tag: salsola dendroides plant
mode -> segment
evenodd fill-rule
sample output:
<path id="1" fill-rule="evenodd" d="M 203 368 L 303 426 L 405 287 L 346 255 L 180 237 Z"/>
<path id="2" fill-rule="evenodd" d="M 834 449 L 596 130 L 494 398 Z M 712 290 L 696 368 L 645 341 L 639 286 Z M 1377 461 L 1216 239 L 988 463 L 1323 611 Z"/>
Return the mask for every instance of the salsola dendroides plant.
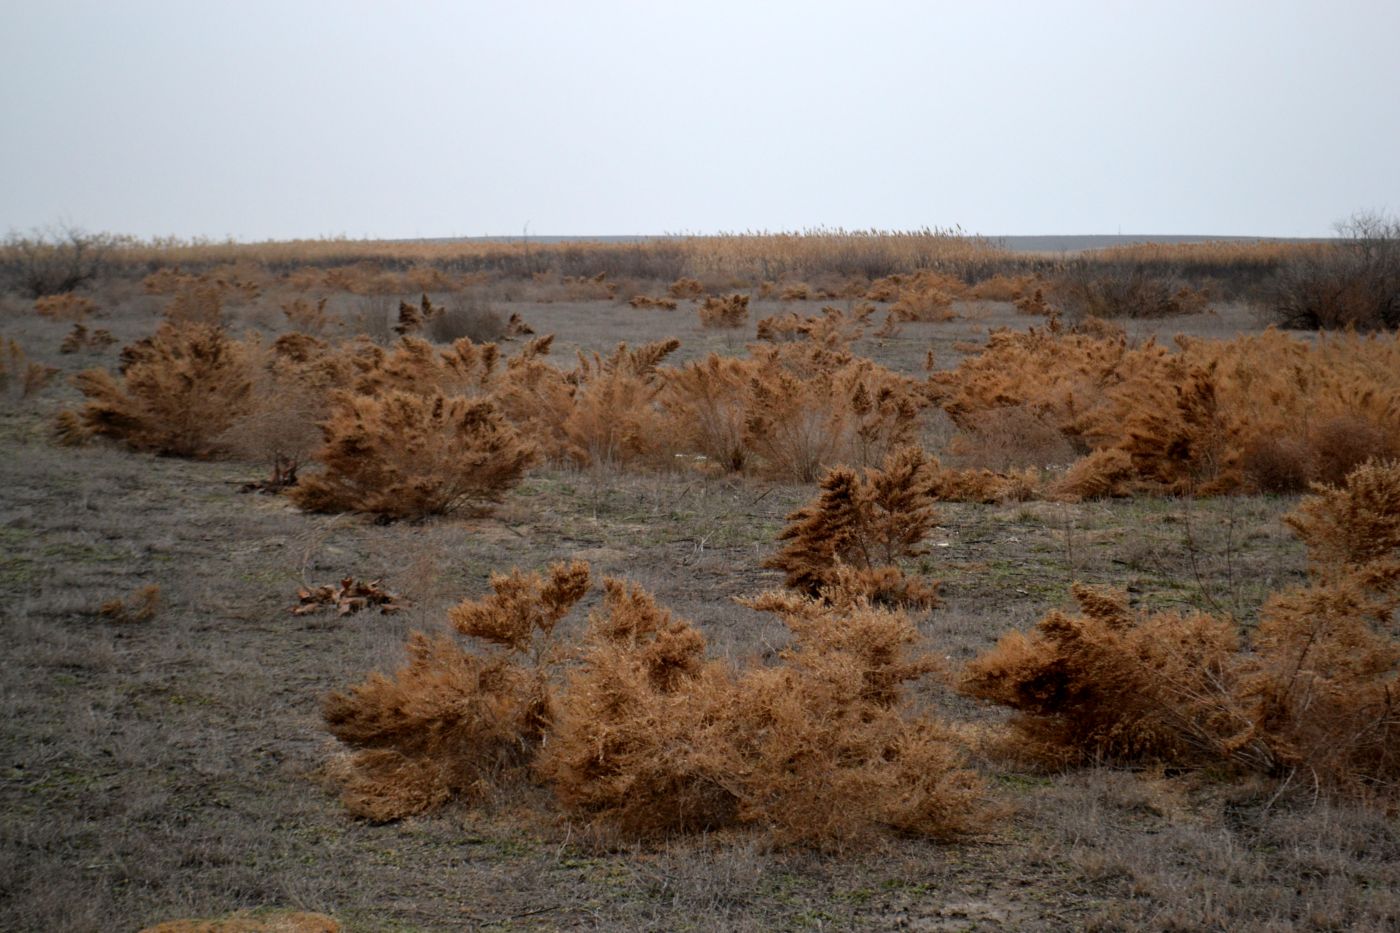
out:
<path id="1" fill-rule="evenodd" d="M 314 456 L 325 468 L 324 472 L 304 478 L 290 493 L 296 504 L 313 511 L 358 511 L 391 518 L 405 518 L 450 512 L 472 502 L 494 501 L 520 481 L 526 469 L 535 462 L 535 448 L 508 424 L 492 400 L 435 395 L 427 397 L 391 390 L 378 397 L 342 393 L 323 426 L 324 443 Z"/>
<path id="2" fill-rule="evenodd" d="M 322 713 L 331 732 L 355 753 L 338 768 L 344 802 L 353 813 L 375 820 L 395 819 L 435 807 L 454 795 L 481 796 L 507 775 L 528 765 L 554 715 L 549 667 L 559 660 L 553 628 L 590 589 L 589 569 L 585 563 L 552 565 L 547 574 L 513 572 L 491 577 L 492 595 L 460 604 L 449 613 L 457 632 L 489 645 L 487 652 L 469 652 L 450 636 L 431 637 L 417 632 L 408 643 L 409 662 L 391 677 L 377 674 L 347 691 L 333 693 L 326 698 Z"/>
<path id="3" fill-rule="evenodd" d="M 88 399 L 74 416 L 63 418 L 65 433 L 83 432 L 116 438 L 136 449 L 181 456 L 208 457 L 220 451 L 220 437 L 247 408 L 254 378 L 246 346 L 229 338 L 222 329 L 205 325 L 165 323 L 153 336 L 123 349 L 120 378 L 97 368 L 79 373 L 73 381 Z"/>
<path id="4" fill-rule="evenodd" d="M 1077 586 L 1078 616 L 1052 611 L 1029 634 L 1011 633 L 969 665 L 962 681 L 965 693 L 1013 708 L 1012 747 L 1040 758 L 1234 766 L 1307 786 L 1393 801 L 1400 790 L 1400 722 L 1393 713 L 1400 659 L 1396 620 L 1400 605 L 1400 465 L 1376 463 L 1352 471 L 1345 486 L 1322 489 L 1286 519 L 1309 546 L 1313 574 L 1309 585 L 1273 594 L 1246 643 L 1233 620 L 1198 614 L 1142 613 L 1129 609 L 1123 596 Z"/>
<path id="5" fill-rule="evenodd" d="M 891 454 L 880 469 L 867 469 L 863 475 L 848 467 L 833 468 L 821 479 L 817 499 L 788 516 L 790 524 L 778 538 L 787 544 L 763 564 L 784 571 L 786 585 L 814 598 L 839 592 L 844 599 L 854 594 L 882 602 L 930 605 L 936 601 L 936 587 L 905 576 L 897 561 L 924 553 L 920 545 L 936 522 L 934 494 L 938 465 L 918 448 L 908 447 Z"/>
<path id="6" fill-rule="evenodd" d="M 731 329 L 743 327 L 747 321 L 748 315 L 749 295 L 733 294 L 723 298 L 713 296 L 706 299 L 697 311 L 702 326 L 715 329 Z"/>

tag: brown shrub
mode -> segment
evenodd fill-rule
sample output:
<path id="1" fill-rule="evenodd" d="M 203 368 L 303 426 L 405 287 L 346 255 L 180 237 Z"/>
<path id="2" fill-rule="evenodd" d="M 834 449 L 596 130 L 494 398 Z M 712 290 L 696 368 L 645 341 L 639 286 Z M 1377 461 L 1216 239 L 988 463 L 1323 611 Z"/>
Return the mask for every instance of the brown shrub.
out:
<path id="1" fill-rule="evenodd" d="M 749 296 L 741 294 L 733 294 L 725 298 L 708 297 L 698 310 L 699 319 L 703 327 L 717 329 L 740 328 L 747 324 Z"/>
<path id="2" fill-rule="evenodd" d="M 936 587 L 905 579 L 898 572 L 898 560 L 926 553 L 919 545 L 936 522 L 933 489 L 938 464 L 912 446 L 891 454 L 879 470 L 867 469 L 863 476 L 846 467 L 832 469 L 821 479 L 817 499 L 788 516 L 789 525 L 778 538 L 789 543 L 762 564 L 785 572 L 785 585 L 814 598 L 836 588 L 843 598 L 864 588 L 869 598 L 914 605 L 932 605 L 936 600 Z M 842 574 L 842 568 L 850 568 L 858 574 Z"/>
<path id="3" fill-rule="evenodd" d="M 1038 292 L 1036 276 L 1030 275 L 1010 275 L 999 273 L 977 282 L 969 290 L 970 297 L 983 301 L 1016 302 L 1020 311 L 1019 300 L 1032 291 Z"/>
<path id="4" fill-rule="evenodd" d="M 466 652 L 450 636 L 432 638 L 417 632 L 408 643 L 409 662 L 390 678 L 377 673 L 345 693 L 331 693 L 323 704 L 323 717 L 333 735 L 355 752 L 338 775 L 348 810 L 373 820 L 392 820 L 435 807 L 454 795 L 479 796 L 524 769 L 543 739 L 554 714 L 550 668 L 560 660 L 553 628 L 590 588 L 587 564 L 554 564 L 547 577 L 537 574 L 492 575 L 493 596 L 457 605 L 450 614 L 458 631 L 495 647 L 484 655 Z"/>
<path id="5" fill-rule="evenodd" d="M 1073 591 L 1081 614 L 1049 613 L 1030 634 L 1010 633 L 966 667 L 961 683 L 963 693 L 1017 710 L 1010 724 L 1015 749 L 1026 756 L 1052 761 L 1151 761 L 1178 764 L 1199 764 L 1218 760 L 1230 739 L 1247 733 L 1249 722 L 1233 704 L 1230 691 L 1237 679 L 1239 640 L 1233 623 L 1206 615 L 1140 614 L 1129 609 L 1125 594 L 1076 585 Z"/>
<path id="6" fill-rule="evenodd" d="M 1037 287 L 1029 295 L 1019 295 L 1014 298 L 1014 305 L 1017 311 L 1021 314 L 1050 317 L 1055 310 L 1046 300 L 1042 288 Z"/>
<path id="7" fill-rule="evenodd" d="M 680 449 L 698 454 L 725 471 L 740 472 L 750 463 L 751 451 L 744 441 L 753 367 L 748 361 L 712 353 L 704 359 L 664 373 L 665 388 L 658 401 L 678 435 L 673 439 Z"/>
<path id="8" fill-rule="evenodd" d="M 283 303 L 281 307 L 289 325 L 296 331 L 307 334 L 318 335 L 324 333 L 331 325 L 331 319 L 326 312 L 327 300 L 324 296 L 313 304 L 308 298 L 298 297 L 289 302 Z"/>
<path id="9" fill-rule="evenodd" d="M 1203 495 L 1258 490 L 1296 491 L 1309 481 L 1335 480 L 1366 457 L 1400 457 L 1400 339 L 1339 336 L 1309 345 L 1272 330 L 1223 342 L 1178 337 L 1176 354 L 1152 340 L 1134 345 L 1117 333 L 1102 337 L 1052 327 L 1020 333 L 995 331 L 980 354 L 965 359 L 956 370 L 930 374 L 931 393 L 964 434 L 974 435 L 996 410 L 1019 409 L 1061 434 L 1078 454 L 1096 453 L 1065 490 L 1068 495 L 1127 490 L 1130 480 L 1142 490 Z M 1132 464 L 1130 476 L 1120 469 L 1125 457 Z M 1072 488 L 1082 479 L 1089 481 L 1082 491 Z M 1113 477 L 1099 475 L 1111 465 Z"/>
<path id="10" fill-rule="evenodd" d="M 549 782 L 559 803 L 631 838 L 710 829 L 734 822 L 739 803 L 716 747 L 723 747 L 723 726 L 734 685 L 727 668 L 704 659 L 705 641 L 695 628 L 658 607 L 648 593 L 618 580 L 606 579 L 603 607 L 590 616 L 582 667 L 570 674 L 561 696 L 557 723 L 537 763 L 537 771 Z"/>
<path id="11" fill-rule="evenodd" d="M 790 283 L 782 287 L 778 294 L 779 301 L 803 301 L 808 300 L 813 296 L 810 287 L 804 283 Z"/>
<path id="12" fill-rule="evenodd" d="M 678 306 L 677 302 L 673 299 L 662 298 L 660 299 L 642 295 L 635 295 L 627 301 L 632 308 L 642 309 L 651 308 L 665 310 L 676 310 Z"/>
<path id="13" fill-rule="evenodd" d="M 322 473 L 304 478 L 289 494 L 300 507 L 313 511 L 357 511 L 393 518 L 410 518 L 450 512 L 470 503 L 494 501 L 517 483 L 536 459 L 535 448 L 506 423 L 495 403 L 487 399 L 413 395 L 392 389 L 378 397 L 339 393 L 329 418 L 323 425 L 324 444 L 314 456 L 326 468 Z"/>
<path id="14" fill-rule="evenodd" d="M 810 339 L 798 344 L 751 347 L 752 376 L 749 386 L 749 406 L 745 426 L 745 445 L 757 456 L 765 473 L 804 482 L 814 481 L 827 467 L 842 463 L 857 466 L 874 466 L 892 451 L 914 442 L 920 414 L 929 402 L 922 386 L 867 359 L 853 357 L 834 335 L 822 344 Z"/>
<path id="15" fill-rule="evenodd" d="M 705 288 L 697 279 L 682 277 L 669 285 L 667 291 L 672 299 L 697 299 L 705 296 Z"/>
<path id="16" fill-rule="evenodd" d="M 116 342 L 116 338 L 108 331 L 104 329 L 98 329 L 90 332 L 82 323 L 75 323 L 72 329 L 64 338 L 59 347 L 59 352 L 63 354 L 70 354 L 87 350 L 102 350 Z"/>
<path id="17" fill-rule="evenodd" d="M 861 603 L 832 607 L 789 595 L 769 595 L 750 602 L 754 607 L 778 613 L 794 635 L 795 644 L 782 652 L 780 667 L 747 671 L 737 681 L 723 771 L 740 777 L 740 820 L 766 826 L 775 840 L 832 848 L 860 842 L 882 829 L 923 836 L 946 837 L 977 830 L 991 818 L 980 779 L 966 768 L 946 729 L 932 719 L 907 711 L 905 686 L 938 666 L 929 655 L 910 650 L 919 640 L 907 616 Z"/>
<path id="18" fill-rule="evenodd" d="M 125 597 L 116 597 L 102 603 L 98 610 L 98 615 L 107 620 L 117 623 L 141 623 L 149 621 L 155 617 L 159 610 L 161 589 L 159 585 L 149 584 L 136 589 Z"/>
<path id="19" fill-rule="evenodd" d="M 820 315 L 802 316 L 794 312 L 762 318 L 757 323 L 757 340 L 775 342 L 797 341 L 807 339 L 819 344 L 835 343 L 845 345 L 861 338 L 869 317 L 874 310 L 874 306 L 866 304 L 856 309 L 850 314 L 831 306 L 823 308 Z"/>
<path id="20" fill-rule="evenodd" d="M 55 319 L 80 323 L 89 316 L 96 313 L 98 307 L 91 299 L 70 292 L 61 294 L 44 296 L 36 300 L 34 306 L 36 312 L 42 316 Z"/>
<path id="21" fill-rule="evenodd" d="M 87 400 L 77 414 L 86 432 L 116 438 L 135 449 L 180 456 L 208 457 L 221 452 L 219 438 L 248 408 L 253 382 L 248 346 L 229 339 L 222 330 L 204 325 L 165 323 L 150 337 L 124 348 L 120 380 L 105 370 L 85 370 L 73 379 Z"/>
<path id="22" fill-rule="evenodd" d="M 1344 487 L 1323 488 L 1285 520 L 1309 546 L 1311 584 L 1272 595 L 1246 648 L 1232 620 L 1200 615 L 1145 615 L 1129 611 L 1124 598 L 1076 586 L 1081 616 L 1051 613 L 1028 635 L 1013 633 L 968 666 L 961 685 L 965 693 L 1014 708 L 1012 744 L 1017 751 L 1055 760 L 1157 761 L 1181 765 L 1222 764 L 1279 777 L 1287 784 L 1298 774 L 1309 787 L 1394 802 L 1400 789 L 1400 723 L 1393 714 L 1400 643 L 1395 623 L 1400 604 L 1400 464 L 1370 464 L 1351 472 Z"/>

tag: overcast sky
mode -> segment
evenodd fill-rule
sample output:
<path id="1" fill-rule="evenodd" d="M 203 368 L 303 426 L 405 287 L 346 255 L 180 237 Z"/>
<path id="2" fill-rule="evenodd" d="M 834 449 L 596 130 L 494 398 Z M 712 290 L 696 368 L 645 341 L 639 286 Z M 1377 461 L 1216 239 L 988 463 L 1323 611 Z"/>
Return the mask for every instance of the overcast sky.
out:
<path id="1" fill-rule="evenodd" d="M 59 224 L 126 233 L 250 239 L 332 235 L 387 237 L 531 234 L 698 233 L 819 226 L 907 228 L 956 225 L 983 234 L 1122 233 L 1320 235 L 1357 209 L 1400 210 L 1400 0 L 1309 2 L 816 2 L 316 2 L 0 1 L 0 230 Z"/>

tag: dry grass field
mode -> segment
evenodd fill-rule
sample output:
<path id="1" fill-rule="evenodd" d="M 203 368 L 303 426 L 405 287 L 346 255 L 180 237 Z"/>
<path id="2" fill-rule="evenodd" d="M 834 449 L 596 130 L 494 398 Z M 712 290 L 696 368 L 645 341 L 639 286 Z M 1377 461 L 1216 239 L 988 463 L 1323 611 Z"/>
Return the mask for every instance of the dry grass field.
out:
<path id="1" fill-rule="evenodd" d="M 1038 756 L 1015 744 L 1017 714 L 966 689 L 966 665 L 1054 612 L 1075 613 L 1075 584 L 1118 587 L 1135 613 L 1213 619 L 1247 644 L 1211 666 L 1232 715 L 1256 709 L 1284 612 L 1265 605 L 1278 592 L 1349 594 L 1312 611 L 1337 620 L 1365 614 L 1378 647 L 1352 632 L 1326 683 L 1394 695 L 1395 502 L 1376 492 L 1365 541 L 1330 565 L 1286 523 L 1316 479 L 1334 483 L 1400 452 L 1395 339 L 1272 333 L 1248 286 L 1288 248 L 1248 254 L 1139 249 L 1123 261 L 1245 265 L 1237 287 L 1191 275 L 1168 291 L 1169 315 L 1104 318 L 1068 306 L 1084 276 L 935 235 L 669 247 L 650 253 L 502 247 L 519 269 L 385 246 L 133 247 L 70 298 L 40 306 L 16 286 L 0 300 L 6 378 L 0 413 L 0 698 L 0 929 L 130 931 L 169 920 L 282 907 L 327 913 L 349 930 L 565 929 L 1386 930 L 1400 925 L 1400 858 L 1393 712 L 1323 722 L 1324 744 L 1362 749 L 1342 762 L 1317 757 L 1286 688 L 1248 732 L 1179 753 L 1127 731 Z M 598 632 L 623 616 L 595 584 L 543 631 L 562 652 L 545 726 L 506 736 L 507 750 L 402 819 L 370 820 L 343 805 L 347 746 L 326 729 L 325 697 L 401 667 L 411 632 L 462 639 L 453 606 L 490 596 L 492 572 L 540 570 L 565 560 L 638 584 L 678 617 L 609 646 Z M 779 537 L 842 463 L 871 470 L 912 445 L 940 458 L 915 498 L 929 519 L 890 561 L 907 580 L 939 582 L 937 604 L 899 606 L 932 670 L 896 686 L 900 699 L 829 700 L 819 689 L 847 621 L 874 639 L 885 589 L 824 590 L 805 624 L 754 607 L 753 597 L 783 588 Z M 665 752 L 629 752 L 655 773 L 603 772 L 604 751 L 639 727 L 604 702 L 569 717 L 643 646 L 703 637 L 701 658 L 667 656 L 684 676 L 635 695 L 673 711 L 645 727 L 656 732 L 704 699 L 717 711 Z M 768 677 L 858 730 L 883 722 L 900 737 L 871 761 L 829 751 L 821 724 L 798 720 L 817 760 L 851 767 L 849 786 L 790 810 L 792 794 L 812 793 L 798 752 L 775 767 L 768 752 L 786 721 L 739 717 Z M 951 760 L 977 794 L 963 815 L 930 809 L 823 836 L 808 821 L 890 792 L 866 772 L 901 759 L 939 723 L 931 774 Z M 737 812 L 637 833 L 609 814 L 662 814 L 703 768 L 709 790 L 733 796 Z M 347 578 L 378 582 L 404 609 L 294 613 L 300 592 Z M 443 491 L 395 464 L 461 460 L 491 443 L 494 478 Z M 989 388 L 986 374 L 1015 364 L 1044 381 Z M 1215 718 L 1179 722 L 1171 715 L 1149 725 L 1199 738 Z M 371 711 L 411 720 L 437 693 Z M 1314 396 L 1268 381 L 1282 369 L 1303 374 Z M 889 568 L 840 553 L 829 571 Z M 427 348 L 418 362 L 392 355 L 416 335 Z M 1056 310 L 1027 314 L 1037 280 Z M 441 430 L 445 410 L 457 395 L 471 412 Z M 334 356 L 357 333 L 368 336 L 358 356 Z M 325 341 L 325 351 L 285 341 L 293 331 Z M 1258 746 L 1274 756 L 1256 768 L 1238 752 Z M 332 389 L 394 410 L 353 409 Z M 716 750 L 729 772 L 685 756 Z M 796 423 L 817 435 L 778 447 Z M 1104 715 L 1082 696 L 1070 716 Z M 518 760 L 550 760 L 549 779 Z M 794 397 L 825 400 L 788 415 Z M 423 729 L 455 728 L 437 712 Z M 547 355 L 524 349 L 553 334 Z"/>

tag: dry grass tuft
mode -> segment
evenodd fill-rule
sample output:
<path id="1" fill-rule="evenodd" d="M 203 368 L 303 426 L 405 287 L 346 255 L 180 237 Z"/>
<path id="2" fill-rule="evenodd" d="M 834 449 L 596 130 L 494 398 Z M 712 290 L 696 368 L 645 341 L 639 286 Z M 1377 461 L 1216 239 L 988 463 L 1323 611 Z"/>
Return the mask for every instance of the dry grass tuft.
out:
<path id="1" fill-rule="evenodd" d="M 161 587 L 155 584 L 148 584 L 138 588 L 125 597 L 116 597 L 105 602 L 98 608 L 98 615 L 106 620 L 120 624 L 149 622 L 159 613 L 161 601 Z"/>

